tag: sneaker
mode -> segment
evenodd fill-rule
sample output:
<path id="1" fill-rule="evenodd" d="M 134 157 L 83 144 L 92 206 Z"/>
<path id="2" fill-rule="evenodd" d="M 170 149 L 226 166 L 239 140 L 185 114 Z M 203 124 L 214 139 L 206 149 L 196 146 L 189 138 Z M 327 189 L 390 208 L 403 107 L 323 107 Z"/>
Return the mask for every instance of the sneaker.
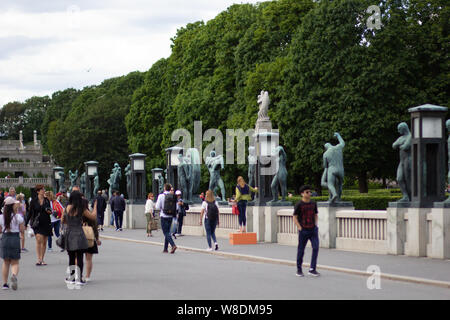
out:
<path id="1" fill-rule="evenodd" d="M 24 248 L 20 250 L 22 251 L 20 252 L 26 253 L 24 252 L 28 252 L 30 251 L 25 248 Z"/>
<path id="2" fill-rule="evenodd" d="M 11 277 L 11 287 L 13 290 L 17 290 L 18 285 L 17 284 L 17 277 L 13 274 Z"/>
<path id="3" fill-rule="evenodd" d="M 87 283 L 91 281 L 90 278 L 85 278 L 85 282 Z"/>
<path id="4" fill-rule="evenodd" d="M 301 270 L 296 272 L 296 276 L 300 277 L 304 277 L 304 275 L 302 271 Z"/>
<path id="5" fill-rule="evenodd" d="M 65 281 L 66 284 L 75 284 L 75 280 L 73 279 L 66 278 Z"/>
<path id="6" fill-rule="evenodd" d="M 217 242 L 215 245 L 215 250 L 217 251 L 219 248 Z"/>
<path id="7" fill-rule="evenodd" d="M 117 232 L 120 230 L 118 229 L 114 230 Z"/>
<path id="8" fill-rule="evenodd" d="M 171 254 L 175 253 L 175 252 L 177 248 L 177 246 L 173 246 L 175 247 L 172 247 L 170 254 L 171 252 Z"/>
<path id="9" fill-rule="evenodd" d="M 48 248 L 47 251 L 49 252 L 53 252 L 53 249 L 52 248 Z"/>
<path id="10" fill-rule="evenodd" d="M 175 239 L 177 239 L 176 236 L 175 232 L 174 234 L 173 232 L 172 237 Z"/>
<path id="11" fill-rule="evenodd" d="M 316 277 L 320 276 L 320 273 L 315 270 L 309 270 L 308 274 L 312 275 L 312 276 Z"/>
<path id="12" fill-rule="evenodd" d="M 213 251 L 213 249 L 209 247 L 205 250 L 208 251 Z"/>
<path id="13" fill-rule="evenodd" d="M 86 283 L 86 281 L 84 280 L 78 280 L 74 283 L 77 285 L 85 285 Z"/>
<path id="14" fill-rule="evenodd" d="M 163 250 L 162 254 L 163 253 L 168 253 L 168 250 Z"/>
<path id="15" fill-rule="evenodd" d="M 9 290 L 9 288 L 8 284 L 4 284 L 2 287 L 3 290 Z"/>
<path id="16" fill-rule="evenodd" d="M 118 230 L 123 231 L 123 229 L 121 228 Z"/>

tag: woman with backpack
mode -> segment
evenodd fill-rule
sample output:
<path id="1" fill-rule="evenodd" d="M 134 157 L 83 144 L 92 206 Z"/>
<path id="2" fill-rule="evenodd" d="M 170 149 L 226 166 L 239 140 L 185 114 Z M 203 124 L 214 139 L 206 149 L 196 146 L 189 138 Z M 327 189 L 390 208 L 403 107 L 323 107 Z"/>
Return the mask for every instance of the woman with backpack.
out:
<path id="1" fill-rule="evenodd" d="M 212 251 L 211 237 L 215 244 L 215 250 L 218 250 L 218 244 L 216 239 L 215 230 L 219 223 L 219 207 L 217 202 L 215 199 L 214 194 L 212 190 L 208 190 L 206 193 L 206 197 L 202 204 L 200 224 L 205 226 L 206 235 L 208 246 L 207 251 Z"/>
<path id="2" fill-rule="evenodd" d="M 240 227 L 239 232 L 246 232 L 246 212 L 247 202 L 251 200 L 251 192 L 258 192 L 258 188 L 254 188 L 248 185 L 245 181 L 242 176 L 239 176 L 237 180 L 236 193 L 236 198 L 232 201 L 236 203 L 239 211 L 239 215 L 238 218 Z"/>

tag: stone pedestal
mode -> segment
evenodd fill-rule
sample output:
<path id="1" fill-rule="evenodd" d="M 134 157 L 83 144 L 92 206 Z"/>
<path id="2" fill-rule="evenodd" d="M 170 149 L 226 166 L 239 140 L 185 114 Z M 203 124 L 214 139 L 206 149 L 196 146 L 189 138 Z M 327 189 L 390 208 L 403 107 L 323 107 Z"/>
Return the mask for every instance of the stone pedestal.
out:
<path id="1" fill-rule="evenodd" d="M 388 247 L 388 253 L 396 255 L 403 255 L 405 246 L 406 238 L 406 224 L 404 218 L 409 206 L 400 205 L 396 202 L 390 202 L 387 211 L 387 228 L 386 232 Z"/>
<path id="2" fill-rule="evenodd" d="M 147 222 L 145 214 L 145 204 L 127 204 L 126 211 L 124 212 L 123 223 L 123 228 L 134 229 L 145 229 L 147 224 Z"/>
<path id="3" fill-rule="evenodd" d="M 284 209 L 289 209 L 293 210 L 292 204 L 286 201 L 283 206 L 280 202 L 279 205 L 269 205 L 265 206 L 264 213 L 265 218 L 264 223 L 265 221 L 264 230 L 264 241 L 273 243 L 277 242 L 278 226 L 278 220 L 277 211 Z"/>
<path id="4" fill-rule="evenodd" d="M 265 239 L 265 206 L 256 206 L 252 207 L 247 207 L 247 231 L 250 232 L 255 232 L 257 235 L 257 241 L 264 241 Z"/>
<path id="5" fill-rule="evenodd" d="M 427 215 L 431 210 L 431 208 L 409 208 L 407 212 L 407 218 L 408 220 L 407 225 L 405 254 L 409 256 L 415 256 L 420 257 L 427 256 Z"/>
<path id="6" fill-rule="evenodd" d="M 432 244 L 431 257 L 434 258 L 446 259 L 450 259 L 450 203 L 443 202 L 434 203 L 434 208 L 432 208 Z"/>
<path id="7" fill-rule="evenodd" d="M 336 212 L 343 209 L 348 210 L 354 210 L 353 203 L 351 202 L 339 202 L 335 203 L 323 202 L 318 202 L 317 204 L 319 213 L 318 214 L 318 227 L 319 239 L 320 247 L 327 248 L 336 248 L 337 227 L 336 216 Z"/>

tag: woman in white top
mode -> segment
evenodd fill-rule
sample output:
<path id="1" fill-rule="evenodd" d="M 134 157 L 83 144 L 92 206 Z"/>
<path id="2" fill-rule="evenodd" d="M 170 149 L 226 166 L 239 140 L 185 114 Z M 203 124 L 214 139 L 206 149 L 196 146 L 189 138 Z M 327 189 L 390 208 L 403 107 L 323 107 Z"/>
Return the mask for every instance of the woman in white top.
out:
<path id="1" fill-rule="evenodd" d="M 218 250 L 218 244 L 216 239 L 215 230 L 219 223 L 219 207 L 217 202 L 215 199 L 214 194 L 212 190 L 208 190 L 206 193 L 206 197 L 202 204 L 201 214 L 200 221 L 200 225 L 204 224 L 205 228 L 208 246 L 207 250 L 212 252 L 211 237 L 215 244 L 215 250 Z"/>
<path id="2" fill-rule="evenodd" d="M 148 196 L 145 206 L 145 214 L 147 218 L 147 237 L 152 237 L 151 230 L 152 232 L 152 226 L 154 219 L 155 203 L 153 202 L 154 198 L 154 197 L 153 193 L 149 193 Z"/>
<path id="3" fill-rule="evenodd" d="M 12 272 L 11 281 L 12 290 L 17 290 L 17 276 L 19 271 L 20 249 L 20 231 L 24 229 L 24 219 L 20 214 L 16 214 L 19 206 L 18 207 L 19 202 L 12 197 L 8 197 L 5 201 L 3 215 L 0 215 L 0 232 L 2 232 L 2 237 L 0 247 L 0 256 L 3 260 L 2 272 L 3 284 L 2 289 L 6 290 L 10 288 L 7 283 L 10 267 Z"/>

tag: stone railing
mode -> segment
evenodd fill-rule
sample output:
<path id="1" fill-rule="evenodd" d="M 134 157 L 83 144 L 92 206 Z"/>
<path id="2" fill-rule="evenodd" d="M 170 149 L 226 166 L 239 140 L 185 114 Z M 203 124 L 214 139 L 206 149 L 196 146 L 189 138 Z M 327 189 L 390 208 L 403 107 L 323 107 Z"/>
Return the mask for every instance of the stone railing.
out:
<path id="1" fill-rule="evenodd" d="M 340 210 L 336 212 L 336 249 L 361 251 L 379 253 L 387 253 L 386 232 L 387 216 L 385 211 L 373 211 L 367 210 L 363 211 L 357 210 Z M 278 224 L 278 231 L 277 240 L 279 244 L 294 245 L 298 245 L 298 233 L 297 228 L 293 221 L 293 210 L 284 209 L 277 212 Z"/>
<path id="2" fill-rule="evenodd" d="M 51 178 L 26 178 L 20 177 L 18 178 L 0 178 L 0 188 L 4 188 L 15 187 L 21 186 L 31 188 L 38 184 L 41 184 L 51 186 L 52 183 Z"/>
<path id="3" fill-rule="evenodd" d="M 219 219 L 220 223 L 216 230 L 216 236 L 220 238 L 228 238 L 230 232 L 233 232 L 239 229 L 238 216 L 232 214 L 232 209 L 228 206 L 219 206 Z M 201 207 L 200 205 L 190 205 L 190 209 L 186 213 L 186 215 L 183 220 L 183 227 L 182 234 L 203 236 L 207 234 L 206 233 L 203 225 L 200 225 Z"/>
<path id="4" fill-rule="evenodd" d="M 42 162 L 9 162 L 5 161 L 2 167 L 5 169 L 22 169 L 41 168 L 53 168 L 54 164 L 50 163 Z"/>

